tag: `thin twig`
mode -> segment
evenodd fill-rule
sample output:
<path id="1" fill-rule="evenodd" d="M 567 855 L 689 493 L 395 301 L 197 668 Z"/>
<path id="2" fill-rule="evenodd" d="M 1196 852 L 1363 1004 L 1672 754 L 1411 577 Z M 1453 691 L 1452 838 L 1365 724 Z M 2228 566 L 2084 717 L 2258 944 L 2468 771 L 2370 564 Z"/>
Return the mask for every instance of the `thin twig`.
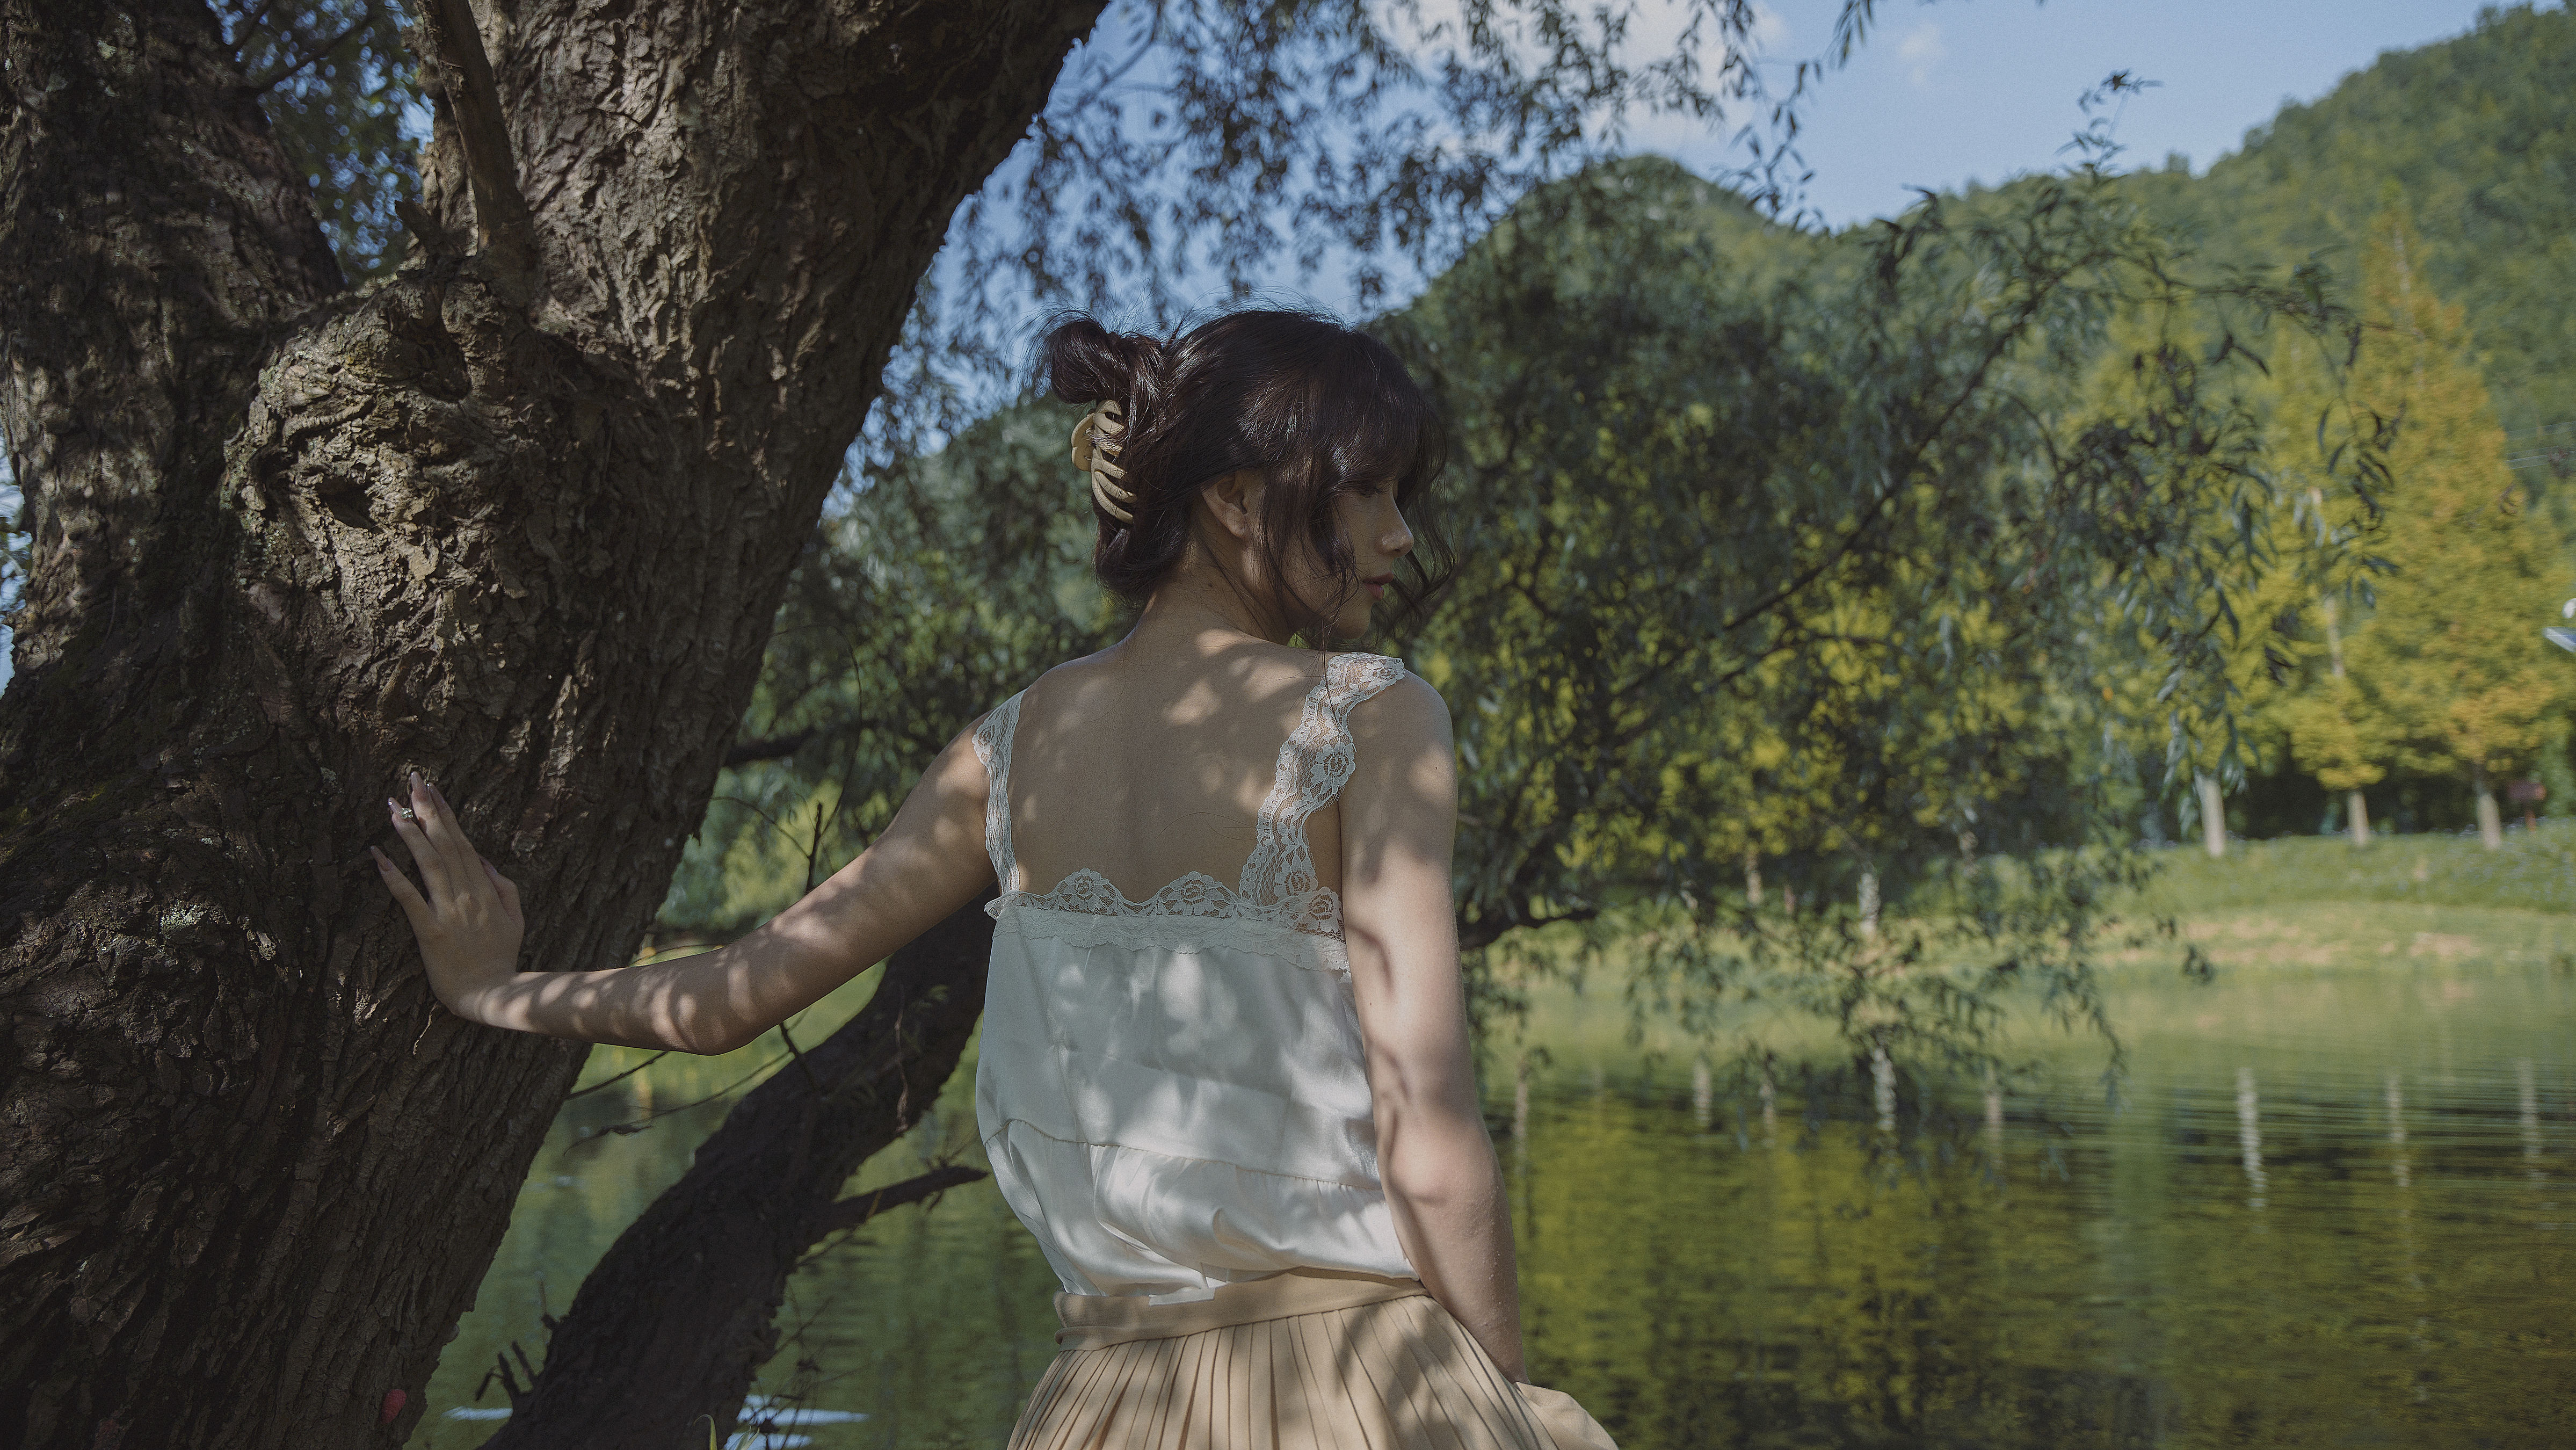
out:
<path id="1" fill-rule="evenodd" d="M 923 1200 L 952 1188 L 984 1179 L 989 1175 L 983 1170 L 952 1165 L 935 1168 L 913 1178 L 867 1193 L 838 1200 L 821 1210 L 813 1236 L 816 1241 L 830 1234 L 854 1228 L 880 1213 L 902 1205 Z"/>
<path id="2" fill-rule="evenodd" d="M 567 1094 L 565 1101 L 569 1101 L 607 1088 L 649 1067 L 669 1054 L 671 1050 L 664 1050 L 655 1053 L 644 1061 L 603 1081 Z"/>
<path id="3" fill-rule="evenodd" d="M 335 50 L 366 26 L 371 17 L 363 17 L 348 26 L 331 40 L 312 49 L 290 64 L 279 64 L 261 77 L 249 82 L 253 90 L 264 93 Z"/>

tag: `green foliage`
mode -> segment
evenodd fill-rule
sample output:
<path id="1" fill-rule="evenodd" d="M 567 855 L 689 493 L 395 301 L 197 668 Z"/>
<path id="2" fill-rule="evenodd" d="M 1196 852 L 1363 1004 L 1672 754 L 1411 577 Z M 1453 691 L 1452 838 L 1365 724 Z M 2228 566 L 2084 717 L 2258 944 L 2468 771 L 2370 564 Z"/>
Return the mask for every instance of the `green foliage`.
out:
<path id="1" fill-rule="evenodd" d="M 2027 983 L 2064 1015 L 2101 1027 L 2092 956 L 2121 929 L 2106 904 L 2136 877 L 2101 766 L 2108 716 L 2090 680 L 2105 649 L 2126 650 L 2178 696 L 2225 688 L 2216 617 L 2254 561 L 2242 517 L 2274 506 L 2242 334 L 2186 335 L 2181 318 L 2315 329 L 2339 320 L 2312 297 L 2197 284 L 2108 179 L 2089 171 L 1833 239 L 1786 231 L 1668 163 L 1631 161 L 1542 190 L 1382 331 L 1434 388 L 1459 444 L 1441 508 L 1464 563 L 1457 594 L 1416 637 L 1391 641 L 1451 702 L 1463 765 L 1460 930 L 1471 950 L 1553 921 L 1585 923 L 1598 944 L 1651 928 L 1637 999 L 1715 1033 L 1732 1005 L 1759 998 L 1828 1020 L 1858 1050 L 1983 1061 L 2000 998 Z M 799 742 L 794 755 L 733 768 L 665 914 L 670 926 L 722 933 L 774 908 L 881 825 L 919 764 L 982 709 L 1117 627 L 1084 572 L 1084 517 L 1061 453 L 1070 409 L 1030 401 L 862 488 L 799 573 L 746 736 Z M 1804 908 L 1754 911 L 1734 890 L 1752 852 Z M 2123 384 L 2106 392 L 2082 382 L 2125 318 Z M 1882 924 L 1854 909 L 1860 879 L 1882 883 L 1892 909 Z M 1491 976 L 1478 975 L 1482 1006 L 1508 1006 Z"/>
<path id="2" fill-rule="evenodd" d="M 1654 162 L 1591 167 L 1615 136 L 1584 118 L 1758 99 L 1737 49 L 1625 64 L 1617 19 L 1551 3 L 1466 5 L 1453 20 L 1321 2 L 1251 13 L 1217 3 L 1113 10 L 1137 50 L 1081 57 L 1023 155 L 959 221 L 962 248 L 916 321 L 870 456 L 798 572 L 743 738 L 663 916 L 681 935 L 726 936 L 782 905 L 880 829 L 922 763 L 981 709 L 1118 626 L 1086 579 L 1083 531 L 1061 469 L 1062 409 L 1030 402 L 962 427 L 1005 354 L 977 341 L 1019 294 L 1163 303 L 1168 282 L 1211 265 L 1238 285 L 1335 255 L 1436 261 L 1509 203 L 1511 215 L 1384 329 L 1440 391 L 1461 435 L 1454 505 L 1469 568 L 1462 598 L 1401 651 L 1453 701 L 1468 772 L 1461 925 L 1473 945 L 1556 919 L 1606 935 L 1650 923 L 1666 943 L 1642 990 L 1701 1002 L 1810 981 L 1847 1024 L 1941 1016 L 1905 982 L 1919 963 L 1981 961 L 1991 987 L 2039 974 L 2078 995 L 2106 901 L 2133 866 L 2109 847 L 2160 776 L 2237 757 L 2276 764 L 2292 734 L 2266 697 L 2320 653 L 2297 616 L 2329 597 L 2376 490 L 2370 451 L 2322 449 L 2306 473 L 2287 466 L 2262 366 L 2302 336 L 2321 358 L 2339 352 L 2333 277 L 2353 271 L 2353 177 L 2390 175 L 2427 196 L 2426 274 L 2463 277 L 2473 319 L 2516 312 L 2488 294 L 2566 259 L 2550 79 L 2570 51 L 2566 17 L 2506 11 L 2450 45 L 2386 61 L 2313 108 L 2295 108 L 2210 178 L 2077 172 L 1928 204 L 1893 222 L 1832 238 L 1767 225 L 1757 207 Z M 384 0 L 324 0 L 234 16 L 235 41 L 316 186 L 317 206 L 353 274 L 399 260 L 386 211 L 409 161 L 397 114 L 414 96 Z M 2561 364 L 2531 317 L 2495 332 L 2516 388 Z M 1735 885 L 1762 862 L 1805 912 L 1752 912 Z M 1701 43 L 1741 38 L 1749 7 L 1709 3 Z M 2235 278 L 2175 245 L 2175 224 L 2249 270 Z M 1894 918 L 1874 935 L 1852 903 L 1866 880 Z M 2496 93 L 2463 121 L 2443 77 Z M 1837 37 L 1857 38 L 1874 6 L 1851 0 Z M 1997 874 L 1996 853 L 2066 865 Z"/>
<path id="3" fill-rule="evenodd" d="M 422 101 L 394 0 L 304 0 L 291 4 L 227 0 L 217 13 L 288 159 L 307 178 L 317 218 L 349 278 L 362 279 L 390 273 L 405 256 L 407 238 L 393 212 L 395 199 L 414 189 L 414 141 L 404 133 L 404 112 Z"/>
<path id="4" fill-rule="evenodd" d="M 1716 1025 L 1726 1002 L 1760 995 L 1831 1016 L 1857 1046 L 1975 1054 L 1996 997 L 2025 982 L 2090 1018 L 2089 962 L 2112 924 L 2103 904 L 2130 876 L 2098 675 L 2108 662 L 2159 675 L 2165 697 L 2227 716 L 2230 617 L 2268 557 L 2259 521 L 2279 507 L 2250 341 L 2341 325 L 2316 294 L 2203 282 L 2109 180 L 2087 168 L 1965 202 L 1931 201 L 1896 222 L 1830 239 L 1765 230 L 1717 191 L 1661 163 L 1635 162 L 1542 192 L 1385 328 L 1437 390 L 1462 442 L 1448 512 L 1465 566 L 1457 596 L 1405 652 L 1453 704 L 1462 762 L 1461 931 L 1471 947 L 1550 920 L 1590 923 L 1597 944 L 1652 931 L 1637 987 L 1654 1010 Z M 1806 911 L 1757 911 L 1735 888 L 1749 851 L 1772 855 Z M 1871 881 L 1904 911 L 1876 926 L 1854 900 Z M 2107 354 L 2117 386 L 2090 381 Z"/>
<path id="5" fill-rule="evenodd" d="M 702 828 L 689 846 L 659 920 L 663 936 L 728 938 L 780 909 L 852 856 L 888 823 L 923 767 L 967 725 L 1050 666 L 1108 644 L 1119 620 L 1088 574 L 1089 514 L 1075 507 L 1064 439 L 1077 410 L 1034 401 L 981 422 L 935 456 L 906 458 L 872 478 L 854 478 L 797 569 L 769 645 L 757 694 Z"/>

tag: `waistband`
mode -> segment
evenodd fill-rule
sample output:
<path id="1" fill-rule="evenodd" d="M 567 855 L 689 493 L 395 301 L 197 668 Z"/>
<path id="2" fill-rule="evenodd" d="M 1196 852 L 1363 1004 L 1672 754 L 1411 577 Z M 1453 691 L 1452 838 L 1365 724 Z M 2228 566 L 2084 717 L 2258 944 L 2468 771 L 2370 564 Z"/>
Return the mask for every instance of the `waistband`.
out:
<path id="1" fill-rule="evenodd" d="M 1055 1295 L 1055 1305 L 1063 1326 L 1054 1337 L 1065 1350 L 1089 1350 L 1127 1342 L 1167 1338 L 1293 1316 L 1329 1312 L 1428 1294 L 1419 1279 L 1382 1277 L 1351 1272 L 1300 1268 L 1260 1279 L 1217 1286 L 1211 1299 L 1159 1305 L 1149 1304 L 1143 1296 Z"/>

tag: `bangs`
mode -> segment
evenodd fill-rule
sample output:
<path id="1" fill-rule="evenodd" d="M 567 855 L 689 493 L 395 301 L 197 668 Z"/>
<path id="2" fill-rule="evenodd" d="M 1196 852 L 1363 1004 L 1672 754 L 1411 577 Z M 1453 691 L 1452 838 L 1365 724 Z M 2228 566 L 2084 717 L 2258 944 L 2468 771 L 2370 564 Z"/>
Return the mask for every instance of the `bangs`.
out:
<path id="1" fill-rule="evenodd" d="M 1373 385 L 1366 393 L 1346 384 L 1333 389 L 1338 395 L 1320 412 L 1337 416 L 1324 457 L 1335 489 L 1380 481 L 1393 487 L 1401 504 L 1414 502 L 1445 464 L 1445 436 L 1427 401 L 1410 380 L 1399 373 L 1395 386 Z"/>
<path id="2" fill-rule="evenodd" d="M 1309 478 L 1314 492 L 1305 502 L 1308 510 L 1328 508 L 1332 494 L 1376 483 L 1392 487 L 1401 505 L 1414 502 L 1446 465 L 1446 437 L 1429 400 L 1388 349 L 1362 334 L 1344 334 L 1317 356 L 1304 359 L 1306 376 L 1281 391 L 1275 407 L 1253 409 L 1255 416 L 1266 414 L 1274 432 L 1274 469 Z"/>

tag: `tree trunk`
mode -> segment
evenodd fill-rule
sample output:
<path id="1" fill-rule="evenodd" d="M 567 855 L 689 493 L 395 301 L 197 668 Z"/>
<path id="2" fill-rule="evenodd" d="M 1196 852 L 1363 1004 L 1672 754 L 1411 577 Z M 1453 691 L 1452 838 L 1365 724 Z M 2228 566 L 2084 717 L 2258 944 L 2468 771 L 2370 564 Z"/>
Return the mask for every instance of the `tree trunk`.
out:
<path id="1" fill-rule="evenodd" d="M 2499 851 L 2503 845 L 2500 810 L 2490 780 L 2483 765 L 2473 766 L 2473 779 L 2476 801 L 2476 813 L 2482 845 L 2489 851 Z"/>
<path id="2" fill-rule="evenodd" d="M 363 848 L 390 839 L 379 802 L 407 767 L 429 772 L 531 905 L 526 966 L 580 970 L 624 962 L 656 906 L 746 702 L 785 577 L 874 395 L 883 362 L 956 204 L 1009 152 L 1096 7 L 999 0 L 723 8 L 500 2 L 486 20 L 495 89 L 442 106 L 484 105 L 520 158 L 471 181 L 525 195 L 538 273 L 513 272 L 436 235 L 397 280 L 349 295 L 204 5 L 152 0 L 115 8 L 0 0 L 0 56 L 13 107 L 0 127 L 0 333 L 9 353 L 0 416 L 34 541 L 0 725 L 0 1005 L 10 1039 L 0 1087 L 0 1442 L 32 1446 L 340 1447 L 399 1443 L 424 1410 L 422 1386 L 481 1276 L 581 1048 L 465 1027 L 438 1011 Z M 431 160 L 422 218 L 471 215 L 456 171 L 494 163 L 448 136 Z"/>
<path id="3" fill-rule="evenodd" d="M 2195 776 L 2204 843 L 2208 855 L 2214 859 L 2222 859 L 2226 853 L 2226 827 L 2223 798 L 2218 779 L 2213 773 L 2200 772 Z"/>
<path id="4" fill-rule="evenodd" d="M 1878 936 L 1880 908 L 1880 882 L 1873 866 L 1864 866 L 1858 888 L 1858 924 L 1861 935 L 1866 939 L 1874 939 Z"/>
<path id="5" fill-rule="evenodd" d="M 748 1095 L 696 1152 L 690 1170 L 626 1229 L 585 1279 L 566 1315 L 551 1330 L 545 1362 L 531 1392 L 514 1394 L 511 1420 L 488 1444 L 492 1450 L 653 1450 L 703 1442 L 687 1429 L 703 1413 L 725 1440 L 759 1369 L 776 1349 L 775 1317 L 789 1275 L 817 1240 L 857 1224 L 888 1202 L 875 1194 L 843 1200 L 838 1191 L 862 1162 L 897 1138 L 937 1100 L 980 1016 L 993 926 L 980 904 L 962 910 L 893 957 L 875 994 L 852 1020 Z M 984 1175 L 950 1169 L 947 1183 Z"/>
<path id="6" fill-rule="evenodd" d="M 1758 852 L 1747 850 L 1743 857 L 1743 869 L 1747 902 L 1750 907 L 1759 908 L 1763 900 L 1763 881 L 1760 869 Z"/>
<path id="7" fill-rule="evenodd" d="M 2371 841 L 2371 831 L 2366 800 L 2362 791 L 2356 789 L 2349 792 L 2347 806 L 2348 826 L 2351 842 L 2355 846 L 2368 846 Z"/>

